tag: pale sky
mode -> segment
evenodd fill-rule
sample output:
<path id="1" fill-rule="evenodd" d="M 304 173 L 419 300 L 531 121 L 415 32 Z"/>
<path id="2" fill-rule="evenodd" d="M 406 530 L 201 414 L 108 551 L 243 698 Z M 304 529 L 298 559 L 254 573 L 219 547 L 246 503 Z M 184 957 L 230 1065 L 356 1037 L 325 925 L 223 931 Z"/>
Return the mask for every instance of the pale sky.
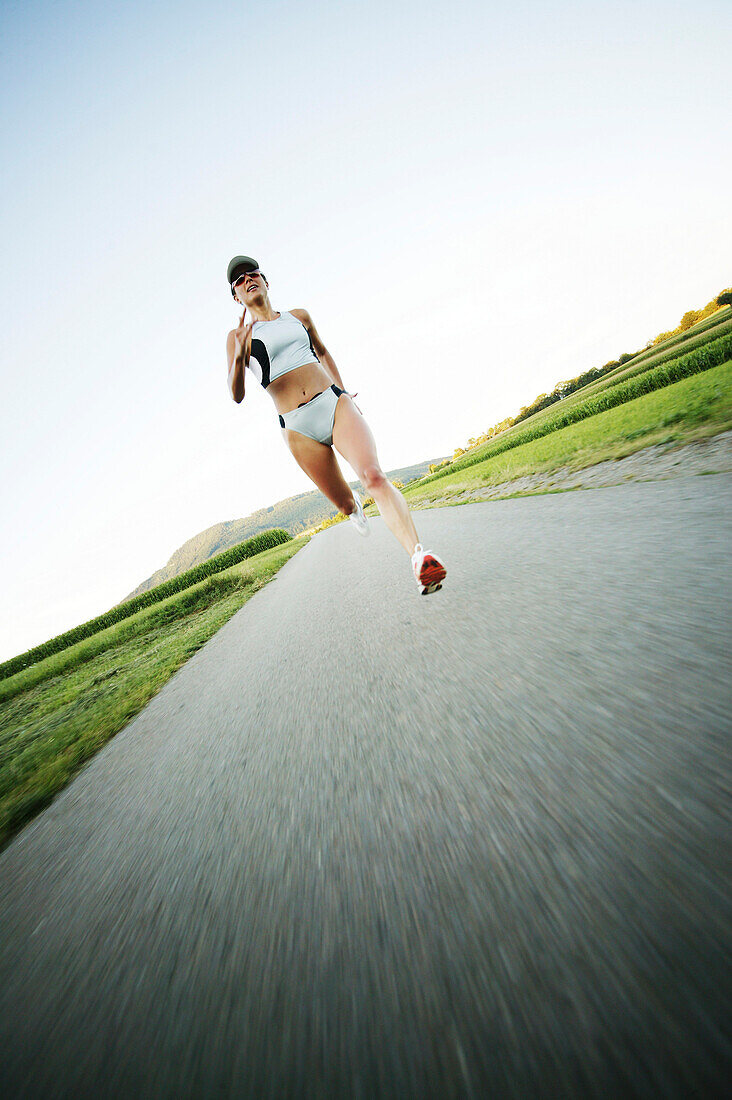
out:
<path id="1" fill-rule="evenodd" d="M 2 123 L 2 440 L 3 590 L 0 599 L 0 660 L 107 610 L 166 561 L 179 545 L 202 530 L 313 487 L 282 443 L 272 399 L 249 381 L 245 402 L 235 405 L 226 385 L 225 338 L 237 315 L 224 277 L 229 258 L 241 252 L 256 256 L 268 278 L 274 309 L 307 308 L 373 430 L 385 469 L 449 453 L 560 381 L 641 346 L 732 283 L 728 117 L 732 7 L 727 0 L 399 2 L 155 2 L 6 2 L 0 6 Z"/>

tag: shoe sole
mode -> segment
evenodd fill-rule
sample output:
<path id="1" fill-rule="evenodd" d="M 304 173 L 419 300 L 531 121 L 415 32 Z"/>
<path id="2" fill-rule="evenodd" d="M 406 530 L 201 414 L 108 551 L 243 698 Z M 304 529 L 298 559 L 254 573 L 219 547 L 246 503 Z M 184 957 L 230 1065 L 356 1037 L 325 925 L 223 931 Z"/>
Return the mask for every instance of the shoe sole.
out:
<path id="1" fill-rule="evenodd" d="M 425 595 L 440 591 L 442 587 L 442 583 L 438 583 L 427 586 L 421 588 L 421 595 Z"/>

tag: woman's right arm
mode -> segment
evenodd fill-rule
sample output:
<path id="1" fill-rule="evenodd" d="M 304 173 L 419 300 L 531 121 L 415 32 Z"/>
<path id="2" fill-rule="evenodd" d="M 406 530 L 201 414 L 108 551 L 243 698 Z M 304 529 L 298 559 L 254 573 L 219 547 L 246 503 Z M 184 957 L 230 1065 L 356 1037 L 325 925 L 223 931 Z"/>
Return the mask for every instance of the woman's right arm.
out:
<path id="1" fill-rule="evenodd" d="M 245 385 L 245 371 L 243 355 L 237 356 L 235 335 L 233 331 L 228 334 L 227 343 L 228 383 L 231 395 L 235 402 L 239 403 L 244 399 Z"/>
<path id="2" fill-rule="evenodd" d="M 254 321 L 245 326 L 246 309 L 245 309 L 237 329 L 233 330 L 228 334 L 227 343 L 228 383 L 233 400 L 239 404 L 243 399 L 245 390 L 245 371 L 251 349 L 251 333 Z"/>

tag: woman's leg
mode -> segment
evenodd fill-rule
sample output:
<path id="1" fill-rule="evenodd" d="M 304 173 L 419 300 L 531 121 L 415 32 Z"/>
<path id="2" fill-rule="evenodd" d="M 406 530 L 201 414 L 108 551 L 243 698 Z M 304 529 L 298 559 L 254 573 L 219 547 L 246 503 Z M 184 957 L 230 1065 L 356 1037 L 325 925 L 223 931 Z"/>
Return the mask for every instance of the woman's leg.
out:
<path id="1" fill-rule="evenodd" d="M 411 515 L 404 497 L 388 480 L 382 470 L 377 456 L 374 438 L 366 421 L 349 396 L 343 395 L 338 400 L 333 431 L 333 445 L 354 470 L 368 493 L 372 496 L 387 525 L 410 556 L 419 540 Z"/>
<path id="2" fill-rule="evenodd" d="M 353 493 L 344 478 L 331 447 L 310 438 L 296 431 L 283 430 L 287 444 L 296 461 L 321 492 L 342 512 L 348 516 L 352 511 L 354 506 Z"/>

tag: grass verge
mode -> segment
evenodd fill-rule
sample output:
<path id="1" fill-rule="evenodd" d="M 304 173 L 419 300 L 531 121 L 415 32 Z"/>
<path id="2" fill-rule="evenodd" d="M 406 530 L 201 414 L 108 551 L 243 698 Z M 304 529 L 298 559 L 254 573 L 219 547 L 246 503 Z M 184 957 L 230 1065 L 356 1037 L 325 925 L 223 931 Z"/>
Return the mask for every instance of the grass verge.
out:
<path id="1" fill-rule="evenodd" d="M 0 849 L 72 779 L 82 766 L 138 713 L 182 665 L 309 540 L 295 539 L 237 564 L 164 601 L 2 682 L 0 700 Z"/>

